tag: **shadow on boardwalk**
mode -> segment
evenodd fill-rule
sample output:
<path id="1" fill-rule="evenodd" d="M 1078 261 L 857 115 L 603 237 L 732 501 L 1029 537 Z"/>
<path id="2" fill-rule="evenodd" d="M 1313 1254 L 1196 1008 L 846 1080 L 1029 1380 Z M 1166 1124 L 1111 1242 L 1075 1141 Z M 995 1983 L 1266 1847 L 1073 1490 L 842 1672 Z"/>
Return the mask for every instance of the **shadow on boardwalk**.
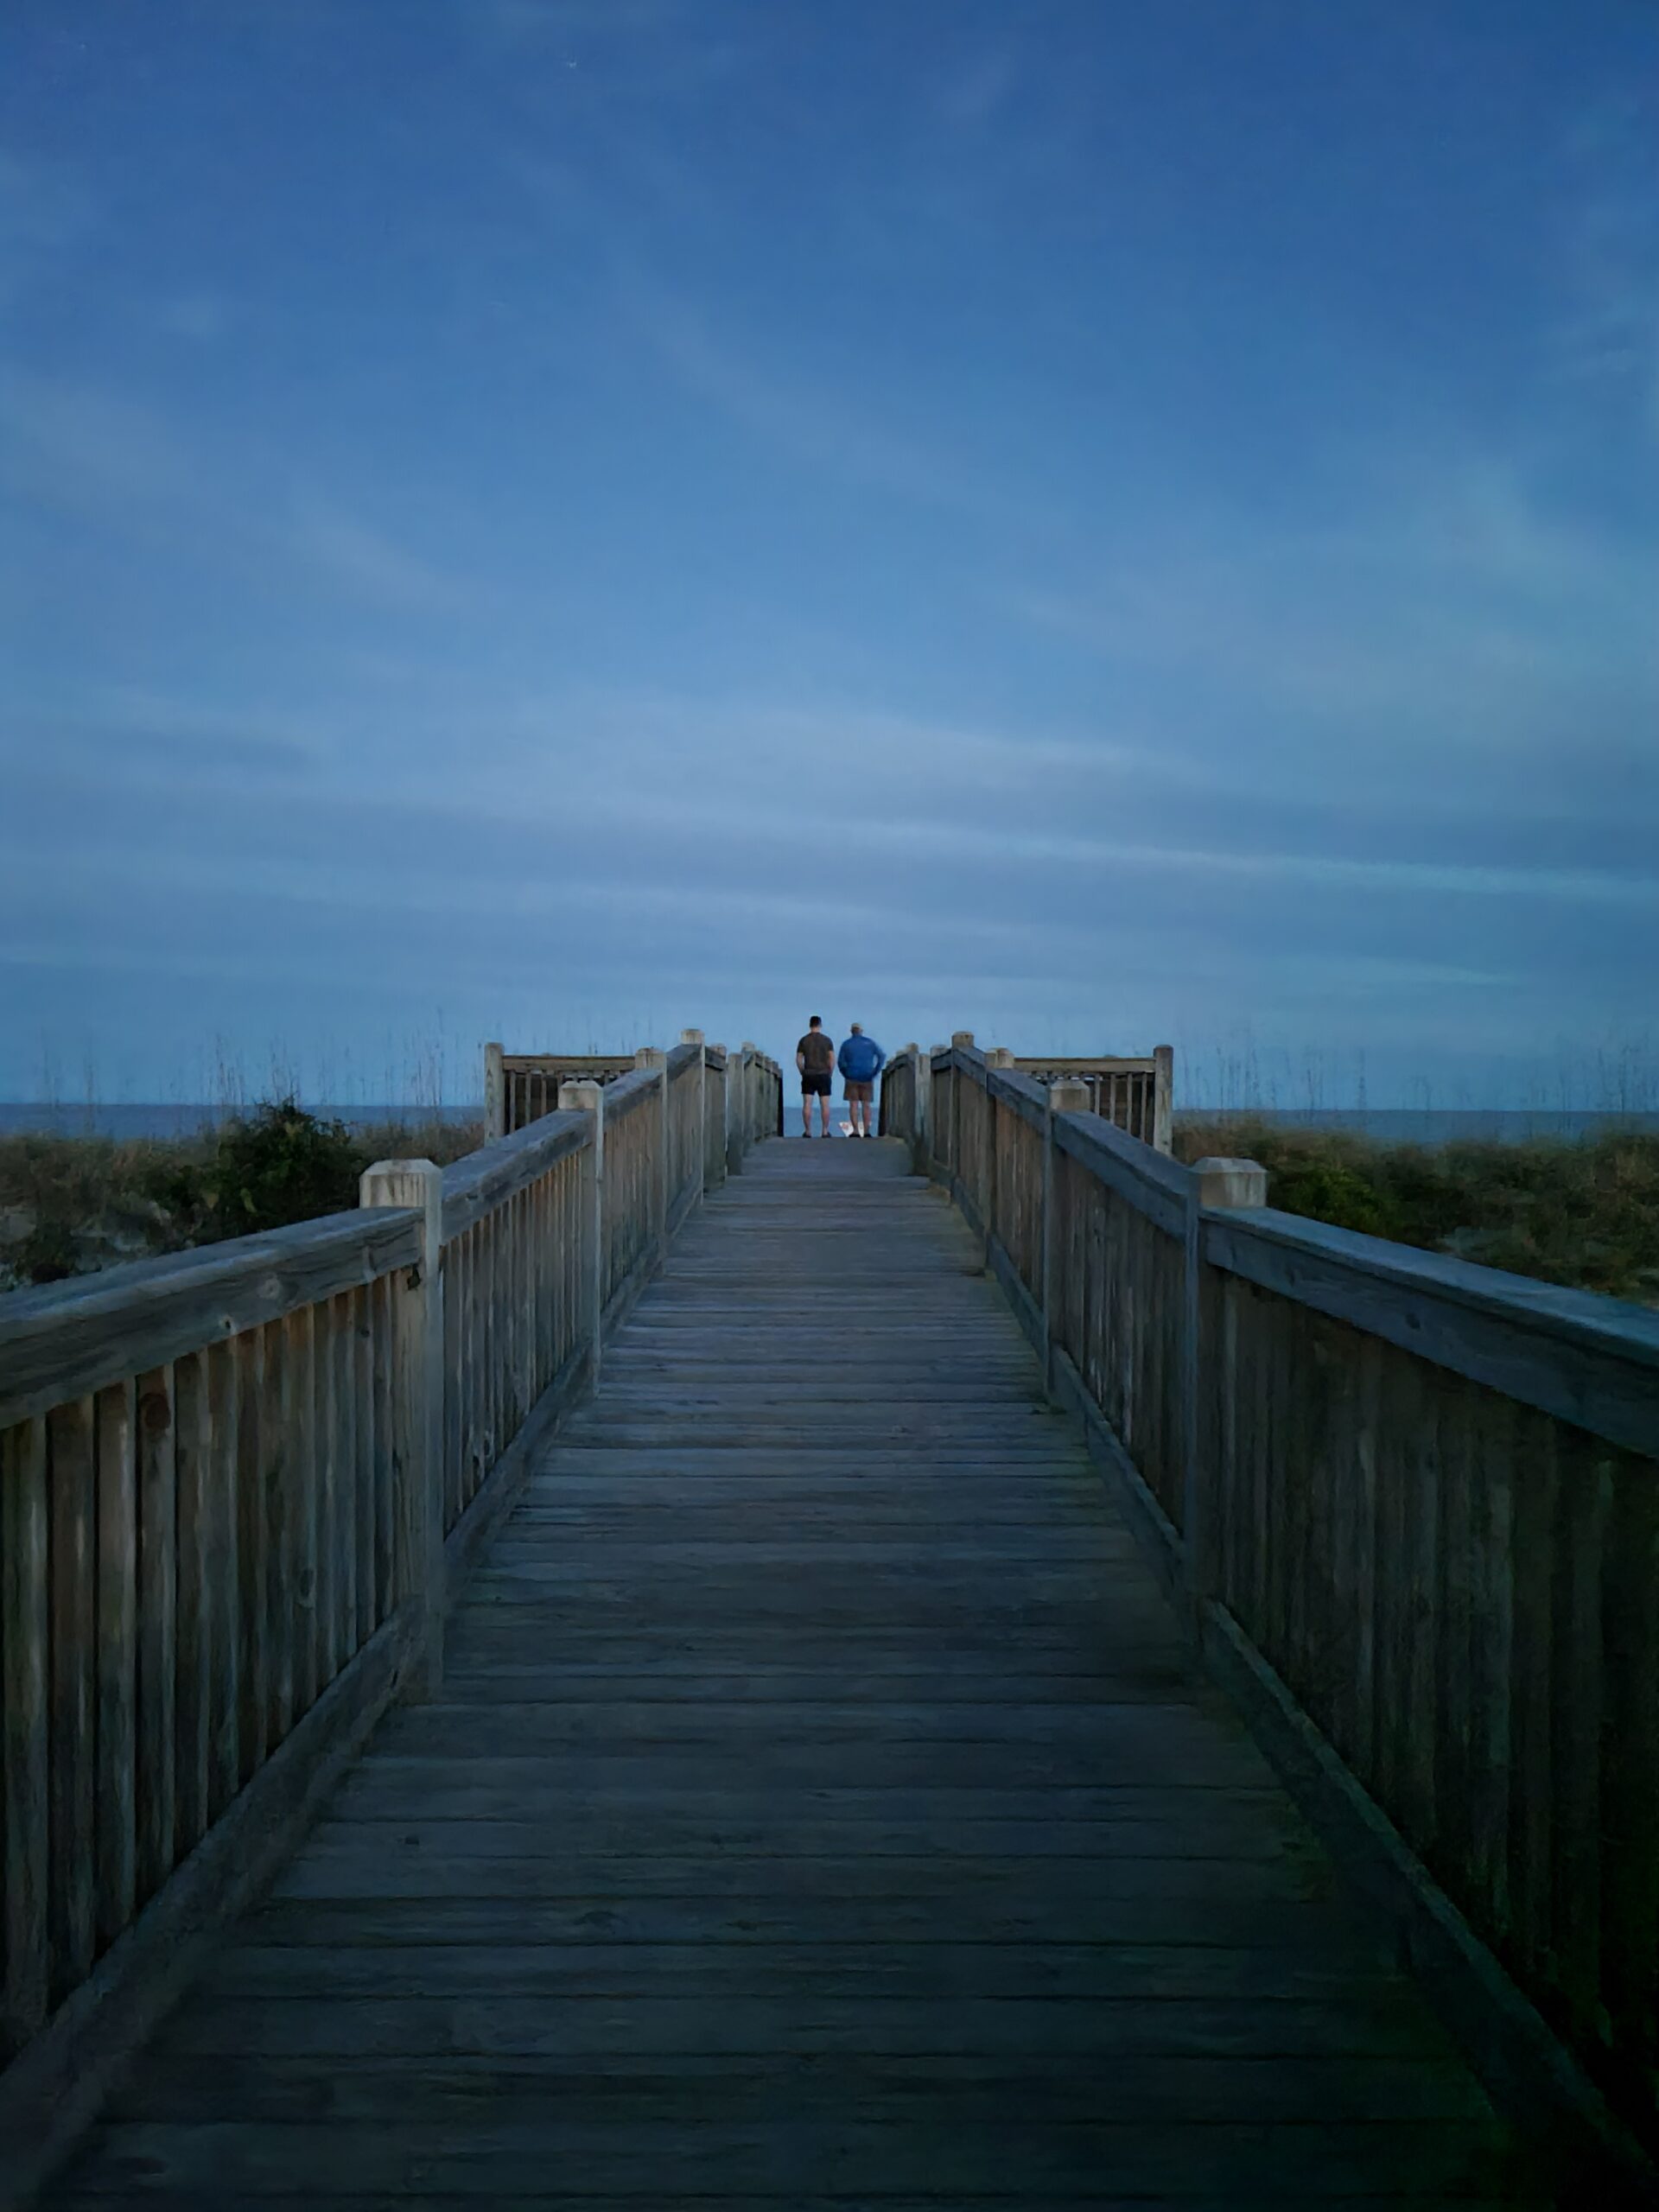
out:
<path id="1" fill-rule="evenodd" d="M 602 1390 L 552 1447 L 456 1612 L 442 1700 L 391 1717 L 312 1837 L 141 2067 L 56 2202 L 637 2203 L 1090 2205 L 1525 2202 L 1501 2131 L 1423 2004 L 1336 1898 L 1326 1867 L 1242 1728 L 1187 1673 L 1175 1625 L 1070 1427 L 1042 1405 L 1034 1363 L 963 1227 L 892 1144 L 768 1143 L 689 1226 L 607 1361 Z"/>

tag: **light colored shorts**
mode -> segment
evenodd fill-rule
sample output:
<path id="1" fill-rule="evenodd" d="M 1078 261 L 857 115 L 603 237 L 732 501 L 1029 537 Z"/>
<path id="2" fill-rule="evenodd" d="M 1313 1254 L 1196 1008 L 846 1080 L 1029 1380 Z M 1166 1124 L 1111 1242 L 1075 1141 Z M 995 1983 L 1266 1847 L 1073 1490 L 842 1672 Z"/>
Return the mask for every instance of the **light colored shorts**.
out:
<path id="1" fill-rule="evenodd" d="M 855 1081 L 849 1078 L 845 1084 L 844 1096 L 847 1101 L 868 1104 L 873 1103 L 874 1081 Z"/>

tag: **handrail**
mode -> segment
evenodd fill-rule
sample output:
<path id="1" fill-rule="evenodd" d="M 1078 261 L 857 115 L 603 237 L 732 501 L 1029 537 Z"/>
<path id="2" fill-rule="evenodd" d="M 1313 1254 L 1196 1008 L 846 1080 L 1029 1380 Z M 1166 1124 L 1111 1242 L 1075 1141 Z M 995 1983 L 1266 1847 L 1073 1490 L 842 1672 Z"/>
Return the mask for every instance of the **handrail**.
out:
<path id="1" fill-rule="evenodd" d="M 1208 1263 L 1632 1452 L 1653 1453 L 1659 1446 L 1659 1313 L 1628 1302 L 1538 1281 L 1264 1208 L 1204 1214 L 1202 1254 Z"/>
<path id="2" fill-rule="evenodd" d="M 677 1222 L 776 1127 L 782 1090 L 775 1062 L 689 1039 L 604 1084 L 571 1082 L 561 1103 L 441 1172 L 427 1160 L 380 1161 L 365 1173 L 358 1211 L 0 1300 L 0 2169 L 10 2190 L 32 2187 L 90 2113 L 215 1922 L 238 1909 L 307 1821 L 328 1781 L 393 1697 L 430 1694 L 441 1675 L 445 1592 L 505 1513 L 541 1440 L 592 1386 L 605 1342 L 661 1263 Z M 502 1055 L 493 1047 L 493 1115 L 503 1111 Z"/>
<path id="3" fill-rule="evenodd" d="M 442 1235 L 446 1243 L 515 1193 L 539 1179 L 550 1166 L 593 1141 L 589 1117 L 579 1113 L 554 1111 L 511 1135 L 496 1139 L 443 1170 Z"/>
<path id="4" fill-rule="evenodd" d="M 620 1077 L 605 1087 L 605 1111 L 607 1122 L 614 1123 L 628 1113 L 658 1096 L 660 1088 L 659 1077 L 654 1070 L 645 1069 Z"/>
<path id="5" fill-rule="evenodd" d="M 181 1253 L 123 1263 L 92 1275 L 0 1298 L 0 1430 L 75 1400 L 415 1263 L 421 1249 L 417 1218 L 407 1211 L 369 1216 L 354 1211 Z"/>
<path id="6" fill-rule="evenodd" d="M 1649 1906 L 1659 1758 L 1659 1313 L 1269 1210 L 1265 1172 L 1251 1162 L 1175 1163 L 1052 1090 L 1040 1122 L 1020 1075 L 958 1037 L 950 1048 L 895 1055 L 883 1080 L 883 1127 L 914 1146 L 917 1166 L 950 1190 L 1039 1351 L 1058 1402 L 1078 1414 L 1154 1564 L 1304 1808 L 1433 1977 L 1487 2082 L 1538 2106 L 1571 2141 L 1627 2163 L 1638 2157 L 1603 2092 L 1659 2141 L 1659 2037 L 1651 2003 L 1659 1939 Z"/>

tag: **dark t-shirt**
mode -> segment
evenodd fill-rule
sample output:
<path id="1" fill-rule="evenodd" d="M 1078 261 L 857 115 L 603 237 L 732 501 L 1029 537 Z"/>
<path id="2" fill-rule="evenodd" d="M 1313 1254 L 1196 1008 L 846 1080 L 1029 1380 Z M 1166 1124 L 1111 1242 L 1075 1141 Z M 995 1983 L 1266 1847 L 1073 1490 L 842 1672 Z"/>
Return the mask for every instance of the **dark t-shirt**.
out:
<path id="1" fill-rule="evenodd" d="M 799 1039 L 798 1048 L 804 1073 L 814 1075 L 829 1075 L 834 1071 L 836 1048 L 826 1033 L 820 1030 L 809 1032 Z"/>

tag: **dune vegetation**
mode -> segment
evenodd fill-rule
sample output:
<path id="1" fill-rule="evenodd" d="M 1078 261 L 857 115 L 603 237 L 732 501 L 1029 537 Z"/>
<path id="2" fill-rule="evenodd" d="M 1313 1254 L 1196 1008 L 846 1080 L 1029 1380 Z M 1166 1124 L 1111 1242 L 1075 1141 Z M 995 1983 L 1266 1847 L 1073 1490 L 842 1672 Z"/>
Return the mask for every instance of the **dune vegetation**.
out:
<path id="1" fill-rule="evenodd" d="M 425 1156 L 444 1165 L 482 1142 L 482 1124 L 423 1118 L 362 1128 L 317 1117 L 289 1096 L 263 1103 L 213 1129 L 184 1138 L 119 1141 L 92 1135 L 18 1135 L 0 1138 L 0 1288 L 48 1283 L 124 1261 L 270 1230 L 356 1206 L 359 1174 L 376 1159 Z"/>
<path id="2" fill-rule="evenodd" d="M 1613 1129 L 1582 1141 L 1533 1138 L 1524 1142 L 1462 1141 L 1439 1147 L 1382 1142 L 1352 1132 L 1275 1123 L 1262 1116 L 1176 1120 L 1175 1155 L 1186 1162 L 1208 1154 L 1254 1159 L 1268 1171 L 1268 1203 L 1292 1213 L 1559 1284 L 1659 1306 L 1659 1132 Z"/>

